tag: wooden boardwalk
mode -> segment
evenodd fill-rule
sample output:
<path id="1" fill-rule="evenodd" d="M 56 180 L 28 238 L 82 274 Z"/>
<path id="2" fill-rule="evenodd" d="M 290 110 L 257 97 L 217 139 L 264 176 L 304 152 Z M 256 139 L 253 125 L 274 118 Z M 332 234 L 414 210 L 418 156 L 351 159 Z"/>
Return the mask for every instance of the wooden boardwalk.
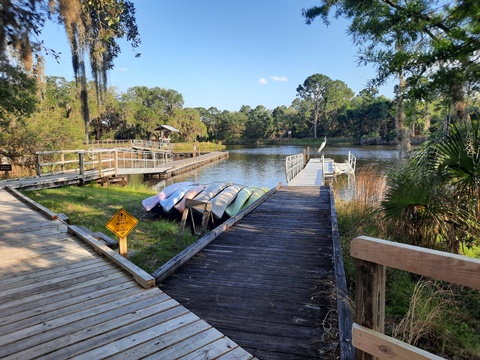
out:
<path id="1" fill-rule="evenodd" d="M 37 190 L 45 188 L 51 188 L 85 183 L 113 175 L 115 175 L 113 171 L 106 171 L 102 172 L 95 170 L 90 170 L 81 175 L 77 172 L 27 177 L 7 180 L 0 180 L 0 189 L 8 185 L 15 188 L 21 188 L 25 190 Z M 155 175 L 166 178 L 171 177 L 215 161 L 223 160 L 229 156 L 229 152 L 212 152 L 195 157 L 182 159 L 173 161 L 167 167 L 153 168 L 144 168 L 138 167 L 118 170 L 119 175 L 137 174 L 141 173 L 151 175 Z M 138 163 L 141 163 L 141 158 Z"/>
<path id="2" fill-rule="evenodd" d="M 19 201 L 5 190 L 0 190 L 0 359 L 31 359 L 35 358 L 54 359 L 99 359 L 103 358 L 124 359 L 150 358 L 155 359 L 253 359 L 251 355 L 226 336 L 157 288 L 144 289 L 127 273 L 95 252 L 77 238 L 67 232 L 68 226 L 58 220 L 48 220 Z"/>
<path id="3" fill-rule="evenodd" d="M 338 343 L 336 316 L 332 223 L 330 208 L 330 195 L 328 187 L 306 186 L 302 187 L 285 187 L 281 189 L 228 231 L 221 235 L 163 282 L 161 289 L 201 317 L 259 359 L 293 359 L 332 358 Z"/>

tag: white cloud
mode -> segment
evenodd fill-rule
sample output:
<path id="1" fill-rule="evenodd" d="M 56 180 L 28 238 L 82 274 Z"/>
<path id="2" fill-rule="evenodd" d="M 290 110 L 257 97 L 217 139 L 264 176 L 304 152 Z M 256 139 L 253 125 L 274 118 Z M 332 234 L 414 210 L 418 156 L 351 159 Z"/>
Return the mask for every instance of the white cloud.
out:
<path id="1" fill-rule="evenodd" d="M 273 79 L 275 81 L 285 82 L 289 80 L 284 76 L 278 77 L 280 76 L 272 76 L 271 79 Z"/>
<path id="2" fill-rule="evenodd" d="M 258 82 L 263 85 L 267 84 L 267 82 L 268 82 L 266 78 L 260 78 Z"/>

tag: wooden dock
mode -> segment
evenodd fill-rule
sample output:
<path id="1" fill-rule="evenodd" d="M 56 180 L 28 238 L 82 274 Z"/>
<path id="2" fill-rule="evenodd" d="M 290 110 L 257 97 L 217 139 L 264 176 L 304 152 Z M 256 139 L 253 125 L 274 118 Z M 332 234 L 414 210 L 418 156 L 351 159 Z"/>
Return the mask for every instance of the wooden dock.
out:
<path id="1" fill-rule="evenodd" d="M 330 194 L 328 187 L 286 187 L 282 188 L 228 231 L 222 234 L 162 283 L 161 289 L 258 358 L 267 360 L 327 358 L 333 358 L 339 343 L 336 321 L 335 283 Z"/>
<path id="2" fill-rule="evenodd" d="M 32 210 L 5 190 L 0 190 L 0 359 L 31 359 L 35 358 L 58 359 L 72 358 L 79 359 L 98 359 L 102 358 L 125 359 L 151 358 L 156 359 L 251 359 L 254 357 L 212 326 L 157 288 L 145 289 L 132 279 L 132 275 L 100 255 L 77 237 L 70 234 L 68 225 L 58 220 L 48 220 L 38 212 Z"/>
<path id="3" fill-rule="evenodd" d="M 228 158 L 229 152 L 213 152 L 195 157 L 172 161 L 168 166 L 155 168 L 145 167 L 142 159 L 137 159 L 138 163 L 130 164 L 131 167 L 120 169 L 116 172 L 112 169 L 108 170 L 104 168 L 102 171 L 97 170 L 79 171 L 60 173 L 6 180 L 0 180 L 0 189 L 8 185 L 14 188 L 21 188 L 28 191 L 41 189 L 83 184 L 116 175 L 143 174 L 147 176 L 157 176 L 163 178 L 171 177 L 212 162 L 222 160 Z"/>

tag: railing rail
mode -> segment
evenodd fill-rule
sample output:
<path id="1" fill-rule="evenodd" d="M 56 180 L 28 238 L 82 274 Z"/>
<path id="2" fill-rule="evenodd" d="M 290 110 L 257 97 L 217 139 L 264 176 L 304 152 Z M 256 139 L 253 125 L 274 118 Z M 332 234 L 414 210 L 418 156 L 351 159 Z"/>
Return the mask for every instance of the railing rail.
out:
<path id="1" fill-rule="evenodd" d="M 293 155 L 286 157 L 285 167 L 286 175 L 286 180 L 288 184 L 304 167 L 305 159 L 305 155 L 302 153 Z"/>
<path id="2" fill-rule="evenodd" d="M 140 172 L 145 172 L 145 170 L 152 170 L 152 172 L 161 168 L 165 168 L 172 165 L 173 157 L 171 152 L 166 150 L 158 151 L 149 151 L 129 149 L 114 149 L 92 149 L 86 150 L 44 151 L 36 153 L 37 159 L 37 175 L 42 176 L 63 173 L 77 173 L 80 175 L 84 175 L 86 171 L 98 171 L 102 177 L 104 173 L 119 175 Z"/>
<path id="3" fill-rule="evenodd" d="M 357 261 L 356 290 L 356 314 L 353 326 L 353 344 L 356 349 L 355 359 L 391 358 L 396 359 L 442 359 L 437 356 L 420 349 L 384 335 L 386 266 L 480 290 L 480 259 L 442 252 L 434 250 L 362 236 L 354 239 L 350 245 L 350 253 Z"/>
<path id="4" fill-rule="evenodd" d="M 356 163 L 356 158 L 349 150 L 348 155 L 348 157 L 346 161 L 347 165 L 350 167 L 353 172 L 354 173 L 355 173 Z"/>

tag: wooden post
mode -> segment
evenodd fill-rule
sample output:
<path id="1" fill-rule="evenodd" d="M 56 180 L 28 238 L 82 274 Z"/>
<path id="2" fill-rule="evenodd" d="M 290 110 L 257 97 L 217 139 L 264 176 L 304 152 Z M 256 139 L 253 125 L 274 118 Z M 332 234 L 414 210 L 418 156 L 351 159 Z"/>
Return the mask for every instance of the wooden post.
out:
<path id="1" fill-rule="evenodd" d="M 385 316 L 385 290 L 386 268 L 385 266 L 371 262 L 362 260 L 357 260 L 356 273 L 356 308 L 355 321 L 357 324 L 365 326 L 380 333 L 384 334 Z M 371 360 L 375 358 L 371 355 L 356 349 L 355 356 L 355 360 Z"/>
<path id="2" fill-rule="evenodd" d="M 128 258 L 127 242 L 127 238 L 125 237 L 119 237 L 119 254 L 124 257 L 127 258 Z"/>
<path id="3" fill-rule="evenodd" d="M 85 177 L 84 160 L 84 152 L 80 152 L 78 153 L 79 157 L 79 170 L 82 181 L 82 183 L 84 183 Z"/>
<path id="4" fill-rule="evenodd" d="M 308 146 L 307 149 L 307 162 L 310 158 L 310 146 Z"/>
<path id="5" fill-rule="evenodd" d="M 61 154 L 61 170 L 63 174 L 65 172 L 65 168 L 64 163 L 65 165 L 64 161 L 65 163 L 65 156 L 63 152 Z"/>
<path id="6" fill-rule="evenodd" d="M 118 174 L 118 151 L 116 148 L 114 151 L 114 168 L 115 176 L 119 175 Z"/>
<path id="7" fill-rule="evenodd" d="M 303 166 L 305 167 L 307 163 L 306 154 L 306 150 L 304 150 L 303 153 L 303 162 L 304 162 Z"/>
<path id="8" fill-rule="evenodd" d="M 99 154 L 99 168 L 100 176 L 104 175 L 103 174 L 103 153 L 104 155 L 103 151 L 101 151 L 97 154 Z"/>
<path id="9" fill-rule="evenodd" d="M 37 175 L 40 176 L 41 176 L 41 168 L 40 164 L 41 158 L 39 153 L 37 153 L 36 156 L 36 163 Z"/>

